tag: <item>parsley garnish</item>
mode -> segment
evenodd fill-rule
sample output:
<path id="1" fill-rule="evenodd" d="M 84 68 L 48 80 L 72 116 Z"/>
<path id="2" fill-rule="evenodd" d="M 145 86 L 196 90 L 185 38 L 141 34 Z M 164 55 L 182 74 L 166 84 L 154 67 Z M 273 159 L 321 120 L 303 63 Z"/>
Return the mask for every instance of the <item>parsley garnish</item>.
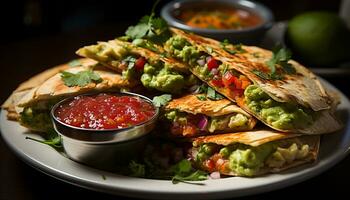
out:
<path id="1" fill-rule="evenodd" d="M 198 87 L 194 93 L 197 94 L 206 94 L 204 95 L 198 95 L 197 98 L 202 101 L 206 100 L 206 98 L 210 99 L 211 100 L 220 100 L 224 98 L 221 94 L 217 93 L 214 89 L 205 84 L 202 84 L 202 85 Z"/>
<path id="2" fill-rule="evenodd" d="M 197 97 L 197 99 L 199 99 L 201 101 L 205 101 L 206 99 L 207 98 L 203 95 L 199 95 L 195 97 Z"/>
<path id="3" fill-rule="evenodd" d="M 180 183 L 178 182 L 196 181 L 200 181 L 205 180 L 209 177 L 207 177 L 207 173 L 199 170 L 195 171 L 193 169 L 190 161 L 186 159 L 184 159 L 175 165 L 171 167 L 171 171 L 173 171 L 174 175 L 172 178 L 172 183 L 175 184 Z"/>
<path id="4" fill-rule="evenodd" d="M 96 73 L 91 70 L 86 70 L 88 71 L 81 71 L 77 73 L 76 74 L 65 71 L 62 71 L 61 73 L 61 77 L 64 82 L 65 85 L 69 87 L 75 86 L 79 86 L 81 87 L 85 86 L 90 83 L 95 82 L 93 83 L 98 83 L 102 82 L 102 78 Z"/>
<path id="5" fill-rule="evenodd" d="M 279 80 L 283 79 L 283 75 L 280 71 L 280 73 L 277 72 L 277 67 L 280 66 L 282 70 L 283 73 L 290 74 L 294 74 L 297 72 L 296 71 L 292 64 L 288 63 L 288 62 L 291 58 L 292 54 L 289 50 L 280 46 L 278 46 L 273 49 L 273 54 L 272 58 L 268 61 L 266 63 L 270 70 L 270 73 L 266 73 L 255 69 L 252 72 L 258 76 L 263 79 L 270 80 Z"/>
<path id="6" fill-rule="evenodd" d="M 165 106 L 172 98 L 173 97 L 169 94 L 165 94 L 160 96 L 155 96 L 152 101 L 153 101 L 153 104 L 157 107 Z"/>
<path id="7" fill-rule="evenodd" d="M 157 0 L 153 6 L 150 15 L 145 15 L 147 16 L 142 17 L 138 24 L 134 26 L 130 26 L 125 33 L 128 36 L 132 39 L 147 39 L 159 44 L 164 42 L 171 37 L 171 34 L 168 28 L 168 24 L 167 23 L 164 19 L 155 17 L 155 12 L 154 12 L 156 7 L 159 2 L 159 0 Z"/>
<path id="8" fill-rule="evenodd" d="M 242 48 L 242 44 L 232 45 L 229 41 L 230 40 L 224 39 L 220 44 L 221 48 L 227 52 L 233 55 L 237 53 L 245 53 L 246 51 Z M 233 46 L 234 48 L 235 49 L 229 48 L 228 47 L 228 46 L 232 47 Z"/>
<path id="9" fill-rule="evenodd" d="M 146 174 L 145 165 L 141 164 L 138 163 L 133 160 L 129 163 L 130 176 L 139 177 L 145 177 Z"/>
<path id="10" fill-rule="evenodd" d="M 61 138 L 54 130 L 49 130 L 45 136 L 46 138 L 44 140 L 40 140 L 35 138 L 29 137 L 25 137 L 25 139 L 33 140 L 34 141 L 44 144 L 48 145 L 58 150 L 62 149 L 62 143 Z"/>

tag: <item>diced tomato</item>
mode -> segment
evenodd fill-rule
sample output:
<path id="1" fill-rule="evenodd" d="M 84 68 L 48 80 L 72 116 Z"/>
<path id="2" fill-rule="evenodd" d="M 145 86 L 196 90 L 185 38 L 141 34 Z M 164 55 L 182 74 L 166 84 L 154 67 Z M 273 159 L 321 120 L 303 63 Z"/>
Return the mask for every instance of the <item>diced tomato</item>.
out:
<path id="1" fill-rule="evenodd" d="M 144 57 L 140 57 L 136 60 L 135 64 L 135 68 L 138 70 L 143 70 L 144 66 L 146 62 L 146 59 Z"/>
<path id="2" fill-rule="evenodd" d="M 242 89 L 246 89 L 251 83 L 249 79 L 245 76 L 244 75 L 240 75 L 239 77 L 239 81 L 240 80 L 242 84 L 241 83 L 242 86 L 241 87 Z"/>
<path id="3" fill-rule="evenodd" d="M 190 123 L 189 123 L 183 127 L 183 135 L 186 136 L 193 136 L 197 131 L 197 130 L 196 126 Z"/>
<path id="4" fill-rule="evenodd" d="M 219 61 L 213 58 L 214 57 L 209 57 L 211 58 L 207 61 L 207 66 L 210 72 L 213 68 L 218 68 L 219 66 Z"/>
<path id="5" fill-rule="evenodd" d="M 213 87 L 224 87 L 224 83 L 223 83 L 222 79 L 213 79 L 212 81 L 211 79 L 211 84 L 215 86 Z"/>
<path id="6" fill-rule="evenodd" d="M 231 94 L 233 97 L 234 98 L 238 97 L 243 95 L 244 91 L 243 89 L 235 89 L 231 90 L 232 94 Z"/>
<path id="7" fill-rule="evenodd" d="M 209 172 L 213 172 L 215 169 L 215 162 L 212 160 L 211 159 L 204 161 L 205 163 L 204 164 L 207 169 Z"/>
<path id="8" fill-rule="evenodd" d="M 231 89 L 240 89 L 242 88 L 242 84 L 240 80 L 230 72 L 226 72 L 223 76 L 222 79 L 224 86 Z"/>

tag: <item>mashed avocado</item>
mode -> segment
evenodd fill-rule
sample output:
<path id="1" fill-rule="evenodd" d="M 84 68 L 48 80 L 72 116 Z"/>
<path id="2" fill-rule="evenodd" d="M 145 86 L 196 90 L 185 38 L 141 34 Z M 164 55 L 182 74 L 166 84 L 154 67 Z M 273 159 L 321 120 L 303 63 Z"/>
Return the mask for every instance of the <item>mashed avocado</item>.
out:
<path id="1" fill-rule="evenodd" d="M 109 62 L 122 59 L 127 53 L 128 55 L 128 51 L 126 48 L 115 45 L 112 46 L 111 44 L 105 42 L 101 42 L 100 44 L 88 46 L 81 49 L 80 49 L 78 53 L 86 56 L 87 57 L 95 59 L 101 62 Z"/>
<path id="2" fill-rule="evenodd" d="M 265 167 L 274 168 L 278 168 L 291 163 L 296 160 L 303 159 L 308 156 L 310 152 L 308 144 L 298 145 L 295 143 L 290 142 L 286 147 L 281 147 L 287 145 L 283 142 L 270 142 L 259 146 L 255 147 L 238 143 L 223 147 L 213 143 L 203 144 L 199 147 L 198 152 L 195 158 L 195 162 L 203 162 L 208 159 L 214 154 L 219 153 L 223 158 L 228 160 L 229 165 L 229 169 L 233 172 L 241 176 L 254 176 L 258 174 L 261 168 Z"/>
<path id="3" fill-rule="evenodd" d="M 265 93 L 261 88 L 256 85 L 251 85 L 246 88 L 244 93 L 246 102 L 249 108 L 263 118 L 263 120 L 272 126 L 277 128 L 286 130 L 291 129 L 304 128 L 313 123 L 313 117 L 310 110 L 308 109 L 294 104 L 278 102 L 274 100 Z"/>
<path id="4" fill-rule="evenodd" d="M 146 64 L 144 70 L 144 72 L 141 77 L 141 81 L 144 86 L 148 88 L 153 88 L 163 92 L 172 93 L 179 93 L 185 85 L 185 80 L 184 76 L 174 71 L 173 71 L 166 66 L 160 69 L 150 65 Z"/>
<path id="5" fill-rule="evenodd" d="M 35 109 L 28 107 L 29 108 L 25 108 L 21 114 L 20 122 L 24 125 L 29 127 L 34 130 L 41 131 L 47 131 L 52 129 L 52 124 L 49 112 L 48 110 Z"/>
<path id="6" fill-rule="evenodd" d="M 174 36 L 167 40 L 167 41 L 165 44 L 165 48 L 173 55 L 177 58 L 182 60 L 183 61 L 191 64 L 191 65 L 195 64 L 200 55 L 200 52 L 185 39 L 180 36 L 176 35 L 178 36 Z"/>

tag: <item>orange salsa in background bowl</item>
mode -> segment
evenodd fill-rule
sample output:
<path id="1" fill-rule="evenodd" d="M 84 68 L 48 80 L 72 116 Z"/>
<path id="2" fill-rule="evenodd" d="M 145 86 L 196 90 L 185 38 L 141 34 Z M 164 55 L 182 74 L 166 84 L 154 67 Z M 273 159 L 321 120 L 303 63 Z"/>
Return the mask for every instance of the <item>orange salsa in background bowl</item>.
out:
<path id="1" fill-rule="evenodd" d="M 170 26 L 201 35 L 219 40 L 229 39 L 233 43 L 258 44 L 268 29 L 272 26 L 273 20 L 273 15 L 271 11 L 262 4 L 246 0 L 218 0 L 214 1 L 208 0 L 176 0 L 169 3 L 162 8 L 161 13 L 162 17 L 167 21 Z"/>

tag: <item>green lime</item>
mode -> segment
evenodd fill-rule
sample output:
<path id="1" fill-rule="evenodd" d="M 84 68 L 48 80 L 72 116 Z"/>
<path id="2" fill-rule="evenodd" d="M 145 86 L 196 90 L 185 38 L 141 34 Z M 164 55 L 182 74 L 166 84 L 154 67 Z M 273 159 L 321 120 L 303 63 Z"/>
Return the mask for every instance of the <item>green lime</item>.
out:
<path id="1" fill-rule="evenodd" d="M 335 14 L 327 12 L 309 12 L 294 17 L 289 23 L 286 34 L 287 43 L 291 48 L 294 53 L 306 62 L 313 65 L 322 66 L 328 66 L 339 63 L 339 62 L 350 58 L 350 33 L 347 29 L 345 23 Z"/>

